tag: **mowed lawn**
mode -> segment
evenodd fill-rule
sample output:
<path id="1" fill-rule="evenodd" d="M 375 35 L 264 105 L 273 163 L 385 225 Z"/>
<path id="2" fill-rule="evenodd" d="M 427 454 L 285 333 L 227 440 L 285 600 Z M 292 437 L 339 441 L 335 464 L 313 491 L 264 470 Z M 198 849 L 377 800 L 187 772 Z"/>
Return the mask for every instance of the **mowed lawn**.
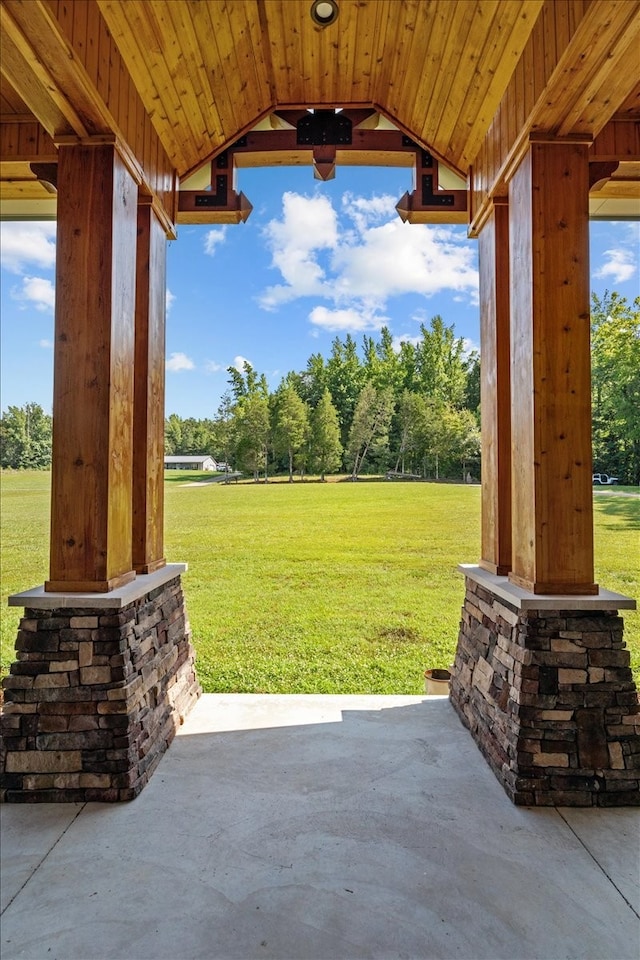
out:
<path id="1" fill-rule="evenodd" d="M 199 676 L 205 691 L 289 692 L 422 693 L 425 668 L 446 666 L 453 660 L 464 584 L 456 564 L 478 560 L 480 489 L 473 486 L 372 481 L 243 484 L 184 483 L 197 477 L 171 474 L 166 482 L 166 555 L 170 561 L 188 561 L 189 569 L 183 580 L 196 649 Z M 2 665 L 5 672 L 10 662 L 20 610 L 6 608 L 6 595 L 42 582 L 47 574 L 49 474 L 38 473 L 2 474 Z M 638 597 L 640 574 L 640 497 L 598 490 L 595 497 L 597 579 L 603 586 Z M 627 645 L 631 648 L 636 677 L 640 680 L 640 613 L 625 615 Z"/>

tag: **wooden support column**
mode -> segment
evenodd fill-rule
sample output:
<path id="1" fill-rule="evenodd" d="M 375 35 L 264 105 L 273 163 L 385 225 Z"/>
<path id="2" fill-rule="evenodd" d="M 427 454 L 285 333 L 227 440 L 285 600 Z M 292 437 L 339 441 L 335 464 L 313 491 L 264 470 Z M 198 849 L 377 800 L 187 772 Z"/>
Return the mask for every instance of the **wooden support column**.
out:
<path id="1" fill-rule="evenodd" d="M 164 424 L 165 356 L 166 264 L 166 234 L 152 208 L 150 197 L 140 196 L 138 204 L 135 341 L 135 374 L 133 444 L 134 451 L 133 474 L 133 564 L 137 573 L 148 574 L 165 565 L 163 537 L 164 487 Z"/>
<path id="2" fill-rule="evenodd" d="M 509 252 L 509 211 L 507 198 L 493 200 L 490 214 L 479 235 L 481 348 L 482 470 L 482 552 L 480 566 L 494 574 L 505 575 L 511 571 L 511 416 L 510 359 Z"/>
<path id="3" fill-rule="evenodd" d="M 512 446 L 512 582 L 539 594 L 597 594 L 594 581 L 591 430 L 588 211 L 588 145 L 582 142 L 532 142 L 509 185 L 510 235 Z"/>
<path id="4" fill-rule="evenodd" d="M 53 592 L 107 592 L 135 578 L 132 559 L 132 441 L 137 187 L 113 144 L 65 145 L 59 146 L 53 429 L 52 490 L 50 575 L 44 589 Z"/>

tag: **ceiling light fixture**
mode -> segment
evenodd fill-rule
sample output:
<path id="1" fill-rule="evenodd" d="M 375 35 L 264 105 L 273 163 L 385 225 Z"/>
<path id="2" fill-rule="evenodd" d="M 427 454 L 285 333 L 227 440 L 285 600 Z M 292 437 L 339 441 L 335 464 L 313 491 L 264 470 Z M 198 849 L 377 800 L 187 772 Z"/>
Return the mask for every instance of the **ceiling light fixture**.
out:
<path id="1" fill-rule="evenodd" d="M 311 8 L 310 15 L 315 24 L 321 27 L 325 27 L 330 25 L 335 22 L 338 16 L 339 10 L 336 0 L 314 0 Z"/>

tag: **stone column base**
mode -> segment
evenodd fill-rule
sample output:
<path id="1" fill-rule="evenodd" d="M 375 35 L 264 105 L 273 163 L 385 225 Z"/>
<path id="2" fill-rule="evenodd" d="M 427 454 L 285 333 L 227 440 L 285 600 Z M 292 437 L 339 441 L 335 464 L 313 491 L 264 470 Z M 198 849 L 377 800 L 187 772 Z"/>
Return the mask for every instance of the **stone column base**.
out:
<path id="1" fill-rule="evenodd" d="M 1 757 L 2 799 L 7 802 L 51 802 L 120 801 L 133 799 L 143 789 L 186 715 L 200 695 L 179 573 L 185 568 L 175 564 L 119 590 L 96 598 L 56 598 L 36 590 L 20 596 L 26 608 L 16 641 L 17 659 L 3 683 L 5 702 L 1 723 L 3 742 Z"/>
<path id="2" fill-rule="evenodd" d="M 596 598 L 573 598 L 576 608 L 569 608 L 570 598 L 534 597 L 477 568 L 462 568 L 466 575 L 466 593 L 451 684 L 451 702 L 515 804 L 551 806 L 640 806 L 640 708 L 623 639 L 623 622 L 613 607 L 632 606 L 633 601 L 610 594 Z"/>

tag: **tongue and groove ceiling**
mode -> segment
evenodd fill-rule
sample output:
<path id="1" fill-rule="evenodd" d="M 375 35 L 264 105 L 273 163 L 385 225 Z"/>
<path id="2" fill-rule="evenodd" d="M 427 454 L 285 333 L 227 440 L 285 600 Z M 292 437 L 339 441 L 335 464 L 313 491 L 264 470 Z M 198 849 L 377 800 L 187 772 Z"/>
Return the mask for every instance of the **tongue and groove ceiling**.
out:
<path id="1" fill-rule="evenodd" d="M 393 122 L 445 158 L 451 167 L 464 174 L 477 153 L 542 6 L 542 0 L 466 0 L 457 3 L 452 0 L 341 0 L 337 22 L 323 29 L 312 22 L 308 0 L 248 0 L 178 3 L 171 0 L 99 0 L 100 8 L 165 147 L 182 177 L 195 169 L 208 156 L 225 146 L 275 107 L 375 105 Z"/>
<path id="2" fill-rule="evenodd" d="M 144 108 L 172 168 L 183 182 L 248 130 L 279 125 L 273 112 L 306 108 L 368 107 L 377 111 L 369 125 L 397 126 L 465 179 L 479 157 L 487 170 L 499 167 L 495 153 L 516 139 L 519 130 L 574 136 L 583 132 L 597 136 L 612 117 L 639 123 L 640 91 L 637 69 L 640 34 L 640 4 L 635 0 L 340 0 L 337 22 L 321 28 L 310 17 L 311 0 L 0 0 L 9 26 L 4 28 L 0 109 L 3 126 L 36 118 L 49 136 L 80 132 L 72 119 L 78 115 L 93 136 L 113 128 L 107 119 L 127 112 L 122 100 L 135 94 L 125 133 L 132 144 Z M 638 207 L 640 152 L 634 148 L 616 173 L 598 186 L 599 196 L 625 196 Z M 1 179 L 3 199 L 46 191 L 25 166 L 23 179 L 15 162 Z M 55 63 L 49 56 L 47 18 L 62 34 Z M 54 130 L 57 115 L 72 120 L 69 130 Z M 116 87 L 111 86 L 114 60 L 122 64 Z M 96 19 L 101 16 L 109 31 L 96 32 Z M 94 84 L 83 89 L 84 76 Z"/>

